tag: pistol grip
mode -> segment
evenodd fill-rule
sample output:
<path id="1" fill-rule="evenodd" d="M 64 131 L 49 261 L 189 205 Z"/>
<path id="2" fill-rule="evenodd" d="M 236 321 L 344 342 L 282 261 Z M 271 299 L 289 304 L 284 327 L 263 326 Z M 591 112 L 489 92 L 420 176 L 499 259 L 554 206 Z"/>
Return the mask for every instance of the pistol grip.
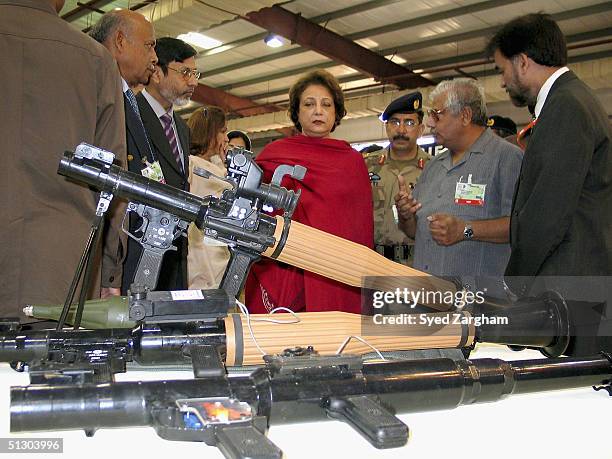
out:
<path id="1" fill-rule="evenodd" d="M 194 375 L 197 378 L 223 377 L 225 374 L 225 368 L 218 351 L 216 347 L 212 345 L 193 345 L 188 347 L 188 351 L 191 357 Z"/>
<path id="2" fill-rule="evenodd" d="M 227 427 L 219 430 L 216 435 L 218 441 L 217 446 L 227 459 L 282 459 L 282 451 L 268 439 L 265 435 L 252 425 L 246 426 Z"/>
<path id="3" fill-rule="evenodd" d="M 148 290 L 155 290 L 157 283 L 162 262 L 165 251 L 154 250 L 148 249 L 143 247 L 143 248 L 134 279 L 133 284 L 144 287 Z"/>
<path id="4" fill-rule="evenodd" d="M 382 449 L 400 447 L 406 444 L 408 437 L 408 427 L 393 414 L 370 396 L 362 395 L 331 398 L 326 409 L 328 416 L 346 422 L 377 448 Z"/>

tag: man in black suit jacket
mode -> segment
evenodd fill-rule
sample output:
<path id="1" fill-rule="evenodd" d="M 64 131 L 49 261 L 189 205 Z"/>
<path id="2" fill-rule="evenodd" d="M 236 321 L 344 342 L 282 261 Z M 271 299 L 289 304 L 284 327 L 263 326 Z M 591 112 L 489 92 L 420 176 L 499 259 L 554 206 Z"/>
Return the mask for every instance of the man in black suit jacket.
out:
<path id="1" fill-rule="evenodd" d="M 507 276 L 537 276 L 541 275 L 572 276 L 599 276 L 612 274 L 612 155 L 611 130 L 606 112 L 591 90 L 566 67 L 567 51 L 564 37 L 558 26 L 548 15 L 531 14 L 516 19 L 504 26 L 491 40 L 488 47 L 502 76 L 502 84 L 516 106 L 534 105 L 537 120 L 525 152 L 522 169 L 514 196 L 510 227 L 512 252 L 506 271 Z"/>
<path id="2" fill-rule="evenodd" d="M 516 19 L 505 25 L 490 41 L 488 49 L 502 75 L 502 84 L 516 106 L 534 106 L 536 119 L 524 156 L 521 172 L 514 197 L 510 223 L 511 256 L 506 269 L 506 282 L 515 293 L 521 294 L 552 290 L 562 294 L 568 307 L 571 340 L 564 353 L 568 355 L 585 355 L 612 350 L 612 326 L 609 287 L 612 270 L 612 134 L 606 112 L 591 90 L 566 67 L 567 53 L 565 39 L 557 24 L 548 15 L 531 14 Z"/>
<path id="3" fill-rule="evenodd" d="M 197 83 L 194 58 L 196 51 L 190 46 L 179 40 L 165 38 L 156 43 L 152 24 L 141 14 L 128 10 L 114 10 L 103 15 L 89 33 L 92 37 L 107 47 L 117 62 L 122 79 L 126 120 L 128 168 L 131 172 L 147 175 L 154 165 L 159 165 L 162 175 L 150 178 L 160 179 L 177 188 L 188 189 L 187 180 L 189 145 L 189 129 L 181 119 L 172 112 L 172 104 L 182 105 L 188 101 Z M 156 290 L 174 290 L 186 288 L 186 238 L 181 237 L 176 242 L 179 251 L 168 251 L 164 257 Z M 134 279 L 142 251 L 140 244 L 129 237 L 127 252 L 123 265 L 123 275 L 120 293 L 125 295 Z M 175 149 L 171 148 L 170 143 L 153 108 L 143 95 L 134 96 L 133 90 L 141 85 L 148 85 L 153 96 L 152 105 L 163 107 L 162 112 L 171 114 L 171 124 L 175 139 Z M 141 224 L 138 217 L 131 215 L 129 225 L 130 232 L 135 233 Z M 180 157 L 173 156 L 177 148 Z M 158 61 L 157 51 L 163 57 Z M 111 294 L 120 294 L 118 290 Z M 187 69 L 187 74 L 180 73 Z"/>
<path id="4" fill-rule="evenodd" d="M 90 36 L 107 48 L 117 63 L 121 77 L 124 100 L 128 168 L 131 172 L 140 173 L 146 166 L 146 162 L 154 162 L 153 151 L 149 143 L 133 91 L 138 86 L 148 84 L 156 68 L 157 58 L 155 50 L 155 36 L 153 26 L 142 14 L 126 9 L 111 11 L 103 15 L 90 31 Z M 130 283 L 134 276 L 135 266 L 132 259 L 136 253 L 140 254 L 140 245 L 128 237 L 128 245 L 126 257 L 123 263 L 122 289 L 108 289 L 105 296 L 125 294 Z M 125 272 L 130 266 L 132 271 Z"/>
<path id="5" fill-rule="evenodd" d="M 190 138 L 189 128 L 179 115 L 174 113 L 173 106 L 181 106 L 188 103 L 198 83 L 199 73 L 195 66 L 196 49 L 180 40 L 168 37 L 157 39 L 155 50 L 158 57 L 157 67 L 146 89 L 135 97 L 155 160 L 159 162 L 165 183 L 171 186 L 184 190 L 188 190 Z M 187 288 L 187 238 L 181 237 L 175 241 L 177 251 L 169 251 L 164 255 L 156 290 L 178 290 Z M 128 287 L 134 275 L 140 255 L 140 246 L 134 243 L 133 251 L 128 245 L 128 253 L 124 267 L 124 290 Z"/>

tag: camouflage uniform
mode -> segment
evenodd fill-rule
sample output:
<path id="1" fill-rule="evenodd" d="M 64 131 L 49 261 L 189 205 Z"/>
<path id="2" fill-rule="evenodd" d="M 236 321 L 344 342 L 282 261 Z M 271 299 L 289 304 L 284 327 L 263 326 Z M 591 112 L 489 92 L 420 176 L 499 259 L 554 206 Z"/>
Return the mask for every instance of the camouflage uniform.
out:
<path id="1" fill-rule="evenodd" d="M 399 190 L 397 178 L 400 173 L 404 178 L 407 185 L 415 184 L 425 165 L 431 158 L 428 154 L 418 146 L 416 158 L 405 160 L 391 159 L 389 149 L 382 149 L 364 156 L 371 180 L 374 211 L 374 241 L 378 252 L 390 259 L 405 264 L 411 265 L 414 240 L 405 235 L 397 226 L 396 213 L 394 213 L 395 197 Z"/>

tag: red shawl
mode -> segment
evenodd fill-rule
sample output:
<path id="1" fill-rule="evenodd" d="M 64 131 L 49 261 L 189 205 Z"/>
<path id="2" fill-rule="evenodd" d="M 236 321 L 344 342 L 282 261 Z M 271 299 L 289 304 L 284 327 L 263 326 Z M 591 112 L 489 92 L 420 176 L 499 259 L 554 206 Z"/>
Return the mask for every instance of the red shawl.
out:
<path id="1" fill-rule="evenodd" d="M 256 157 L 256 161 L 264 171 L 264 182 L 269 182 L 276 167 L 281 164 L 302 165 L 308 169 L 304 181 L 299 181 L 285 177 L 282 183 L 285 188 L 303 191 L 293 216 L 293 220 L 369 247 L 373 245 L 373 219 L 370 183 L 366 166 L 360 154 L 353 150 L 347 142 L 326 138 L 322 139 L 298 135 L 271 143 Z M 296 311 L 325 311 L 334 310 L 355 313 L 361 313 L 360 290 L 303 270 L 269 259 L 264 259 L 252 266 L 246 285 L 246 303 L 251 313 L 264 313 L 275 307 L 284 306 Z"/>

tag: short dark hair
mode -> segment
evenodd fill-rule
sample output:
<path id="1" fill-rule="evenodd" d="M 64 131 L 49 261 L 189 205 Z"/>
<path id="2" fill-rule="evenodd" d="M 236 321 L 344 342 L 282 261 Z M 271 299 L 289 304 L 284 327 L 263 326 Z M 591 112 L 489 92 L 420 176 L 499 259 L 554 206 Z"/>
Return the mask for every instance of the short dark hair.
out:
<path id="1" fill-rule="evenodd" d="M 289 92 L 289 112 L 290 118 L 298 131 L 302 130 L 298 117 L 299 117 L 300 97 L 307 87 L 314 85 L 320 85 L 326 87 L 330 92 L 333 98 L 335 109 L 335 121 L 331 132 L 340 124 L 341 120 L 347 113 L 345 108 L 343 92 L 336 78 L 330 73 L 324 70 L 317 69 L 301 77 L 291 88 Z"/>
<path id="2" fill-rule="evenodd" d="M 245 149 L 249 151 L 251 150 L 251 141 L 247 134 L 245 132 L 238 130 L 232 130 L 227 133 L 228 140 L 230 141 L 235 138 L 240 138 L 244 141 L 245 145 Z"/>
<path id="3" fill-rule="evenodd" d="M 490 40 L 485 51 L 490 58 L 497 49 L 504 57 L 511 59 L 522 52 L 538 64 L 550 67 L 561 67 L 567 65 L 567 49 L 565 37 L 557 24 L 550 15 L 539 13 L 533 13 L 516 18 L 503 26 Z"/>
<path id="4" fill-rule="evenodd" d="M 167 75 L 168 69 L 168 64 L 174 61 L 177 62 L 182 62 L 187 59 L 196 56 L 197 52 L 193 47 L 182 40 L 170 37 L 161 37 L 156 42 L 155 49 L 158 59 L 157 65 L 162 69 L 164 75 Z"/>

